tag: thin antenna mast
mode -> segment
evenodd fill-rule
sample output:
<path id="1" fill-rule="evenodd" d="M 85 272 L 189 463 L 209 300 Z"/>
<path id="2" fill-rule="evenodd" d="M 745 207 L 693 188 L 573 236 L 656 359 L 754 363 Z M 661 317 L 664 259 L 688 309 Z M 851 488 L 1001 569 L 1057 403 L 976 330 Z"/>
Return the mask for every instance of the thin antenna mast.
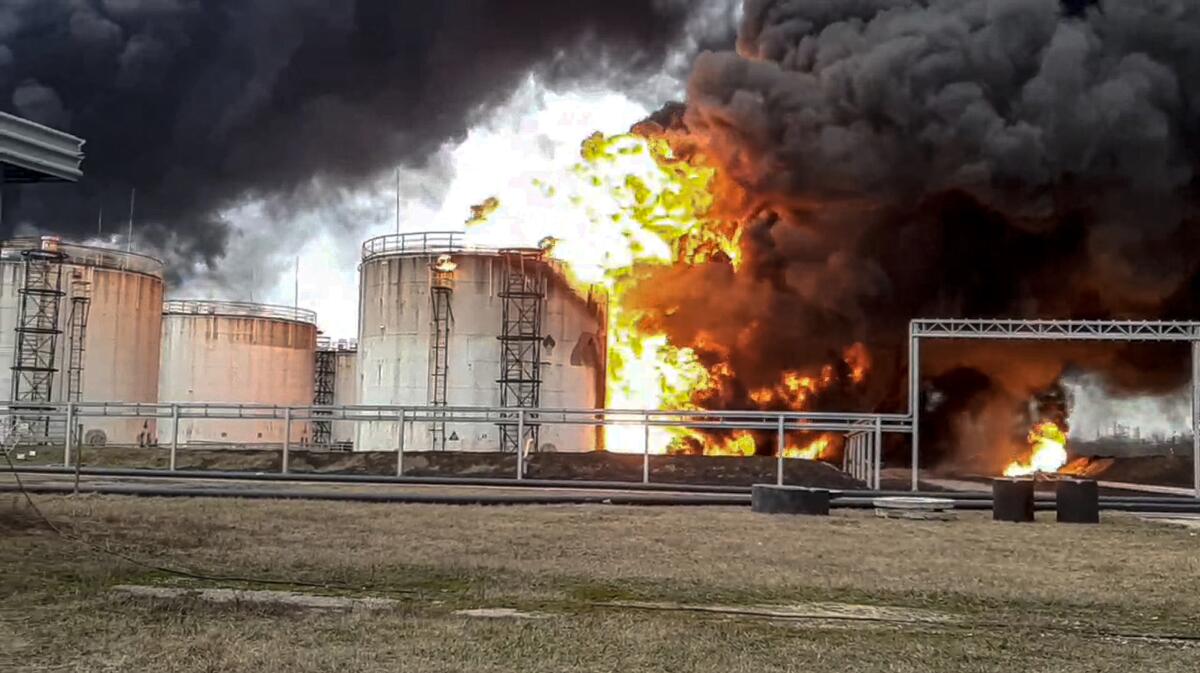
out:
<path id="1" fill-rule="evenodd" d="M 136 188 L 132 188 L 131 192 L 128 229 L 127 238 L 127 252 L 131 252 L 132 248 L 132 233 L 134 221 L 134 215 L 136 192 Z"/>

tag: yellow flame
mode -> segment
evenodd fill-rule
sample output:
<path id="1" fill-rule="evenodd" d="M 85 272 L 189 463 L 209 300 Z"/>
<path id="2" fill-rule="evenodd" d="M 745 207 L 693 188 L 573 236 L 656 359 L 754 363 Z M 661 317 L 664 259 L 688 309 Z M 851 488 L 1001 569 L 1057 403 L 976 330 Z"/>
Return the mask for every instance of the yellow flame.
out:
<path id="1" fill-rule="evenodd" d="M 546 243 L 549 255 L 563 264 L 569 280 L 579 289 L 602 287 L 608 295 L 608 407 L 616 409 L 690 409 L 693 392 L 708 386 L 709 374 L 692 349 L 673 346 L 665 334 L 647 330 L 642 313 L 628 308 L 625 298 L 634 283 L 634 268 L 641 265 L 668 265 L 682 259 L 697 261 L 719 250 L 731 260 L 737 260 L 737 241 L 724 236 L 705 219 L 714 202 L 710 187 L 715 171 L 676 158 L 667 142 L 631 134 L 611 136 L 596 133 L 581 145 L 581 162 L 572 168 L 577 183 L 569 190 L 538 183 L 547 197 L 565 197 L 587 214 L 585 226 Z M 626 426 L 607 430 L 606 446 L 614 452 L 642 452 L 645 428 Z M 661 453 L 686 432 L 656 427 L 650 429 L 650 452 Z"/>
<path id="2" fill-rule="evenodd" d="M 1069 456 L 1066 449 L 1067 439 L 1062 430 L 1052 420 L 1039 423 L 1030 431 L 1028 439 L 1031 446 L 1031 456 L 1027 462 L 1015 461 L 1004 470 L 1004 476 L 1009 477 L 1025 476 L 1037 473 L 1055 473 L 1067 465 Z"/>

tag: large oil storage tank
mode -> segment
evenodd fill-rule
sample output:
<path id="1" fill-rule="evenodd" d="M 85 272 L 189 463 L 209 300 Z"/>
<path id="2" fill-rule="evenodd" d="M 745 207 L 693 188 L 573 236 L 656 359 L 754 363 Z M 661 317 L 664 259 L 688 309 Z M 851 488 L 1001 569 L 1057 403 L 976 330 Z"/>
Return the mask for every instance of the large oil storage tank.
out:
<path id="1" fill-rule="evenodd" d="M 63 242 L 54 236 L 4 241 L 0 257 L 0 396 L 26 402 L 110 402 L 153 403 L 157 401 L 164 265 L 159 260 L 135 253 Z M 152 443 L 156 430 L 153 420 L 81 418 L 76 427 L 76 439 L 90 445 Z M 49 425 L 48 432 L 58 442 L 65 436 L 65 427 Z"/>
<path id="2" fill-rule="evenodd" d="M 604 301 L 576 294 L 540 250 L 467 247 L 458 233 L 437 232 L 383 236 L 365 242 L 360 270 L 359 404 L 411 407 L 496 407 L 512 409 L 511 420 L 517 408 L 582 409 L 602 407 L 605 396 Z M 533 417 L 519 440 L 515 419 L 495 425 L 460 423 L 417 422 L 405 424 L 405 450 L 515 451 L 519 443 L 528 451 L 588 451 L 598 448 L 599 434 L 594 427 L 540 424 Z M 356 450 L 395 450 L 400 442 L 398 423 L 392 422 L 360 423 Z"/>
<path id="3" fill-rule="evenodd" d="M 316 313 L 304 309 L 239 302 L 221 301 L 172 300 L 162 304 L 162 349 L 158 396 L 162 403 L 205 403 L 229 405 L 264 405 L 306 407 L 312 405 L 314 392 L 314 358 L 317 338 Z M 181 445 L 276 445 L 284 442 L 286 424 L 282 419 L 229 420 L 181 419 L 177 439 Z M 300 445 L 311 441 L 309 422 L 293 422 L 289 440 Z M 171 420 L 160 421 L 160 442 L 165 443 L 176 437 Z"/>
<path id="4" fill-rule="evenodd" d="M 319 337 L 315 363 L 315 377 L 314 404 L 320 406 L 352 406 L 358 404 L 359 385 L 357 370 L 357 341 L 345 339 L 334 341 L 326 337 Z M 313 422 L 313 444 L 345 450 L 352 448 L 355 439 L 356 427 L 353 421 L 328 420 Z"/>

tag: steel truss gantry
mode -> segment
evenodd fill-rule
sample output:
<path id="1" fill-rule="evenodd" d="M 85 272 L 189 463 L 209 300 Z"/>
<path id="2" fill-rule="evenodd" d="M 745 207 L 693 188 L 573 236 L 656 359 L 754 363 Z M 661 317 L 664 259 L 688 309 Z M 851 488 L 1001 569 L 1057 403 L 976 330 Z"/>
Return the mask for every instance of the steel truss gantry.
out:
<path id="1" fill-rule="evenodd" d="M 1192 348 L 1192 394 L 1193 484 L 1196 497 L 1200 498 L 1200 391 L 1200 321 L 1054 320 L 915 319 L 909 323 L 909 396 L 908 409 L 912 419 L 911 468 L 912 490 L 918 491 L 920 424 L 920 344 L 922 339 L 1031 340 L 1061 341 L 1188 342 Z"/>

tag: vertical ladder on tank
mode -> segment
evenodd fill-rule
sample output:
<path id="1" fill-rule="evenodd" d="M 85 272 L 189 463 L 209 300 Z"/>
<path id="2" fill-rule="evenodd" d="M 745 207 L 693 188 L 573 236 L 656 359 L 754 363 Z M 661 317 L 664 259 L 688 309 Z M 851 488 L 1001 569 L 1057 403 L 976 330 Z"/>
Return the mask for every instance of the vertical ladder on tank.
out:
<path id="1" fill-rule="evenodd" d="M 540 366 L 542 341 L 542 309 L 545 297 L 545 281 L 538 264 L 523 251 L 504 251 L 504 276 L 500 296 L 503 301 L 500 340 L 500 406 L 506 408 L 537 408 L 540 403 Z M 538 446 L 539 424 L 536 417 L 526 415 L 524 426 L 524 435 L 519 437 L 516 414 L 512 414 L 500 425 L 500 451 L 515 453 L 522 444 L 528 449 L 536 450 Z"/>
<path id="2" fill-rule="evenodd" d="M 429 365 L 430 369 L 429 382 L 429 404 L 433 407 L 446 407 L 448 403 L 448 376 L 449 362 L 448 355 L 450 334 L 454 319 L 452 306 L 453 284 L 453 272 L 456 267 L 447 259 L 440 259 L 438 263 L 431 268 L 431 298 L 432 308 Z M 446 425 L 443 419 L 431 424 L 431 451 L 442 451 L 446 450 Z"/>
<path id="3" fill-rule="evenodd" d="M 91 301 L 89 282 L 81 280 L 77 275 L 72 278 L 71 309 L 68 321 L 68 350 L 67 391 L 66 398 L 68 402 L 80 402 L 82 398 L 82 386 L 86 335 Z"/>
<path id="4" fill-rule="evenodd" d="M 56 351 L 58 337 L 61 333 L 59 322 L 60 305 L 64 294 L 62 290 L 62 264 L 64 256 L 55 250 L 42 250 L 23 251 L 24 265 L 24 278 L 19 293 L 19 310 L 16 328 L 16 344 L 12 369 L 12 400 L 18 415 L 18 424 L 27 427 L 30 435 L 48 441 L 52 438 L 48 404 L 53 403 L 53 386 L 56 369 Z"/>
<path id="5" fill-rule="evenodd" d="M 80 402 L 82 398 L 85 346 L 91 299 L 91 284 L 81 279 L 81 271 L 77 270 L 72 273 L 71 292 L 71 308 L 68 320 L 68 356 L 66 401 L 71 402 Z M 77 435 L 79 427 L 67 428 L 65 435 L 69 440 Z"/>
<path id="6" fill-rule="evenodd" d="M 315 353 L 314 374 L 314 395 L 313 404 L 320 407 L 333 405 L 335 393 L 336 362 L 337 352 L 327 340 L 323 339 Z M 319 447 L 327 447 L 332 445 L 332 420 L 318 420 L 313 422 L 313 443 Z M 316 411 L 314 416 L 326 416 L 328 412 Z"/>

